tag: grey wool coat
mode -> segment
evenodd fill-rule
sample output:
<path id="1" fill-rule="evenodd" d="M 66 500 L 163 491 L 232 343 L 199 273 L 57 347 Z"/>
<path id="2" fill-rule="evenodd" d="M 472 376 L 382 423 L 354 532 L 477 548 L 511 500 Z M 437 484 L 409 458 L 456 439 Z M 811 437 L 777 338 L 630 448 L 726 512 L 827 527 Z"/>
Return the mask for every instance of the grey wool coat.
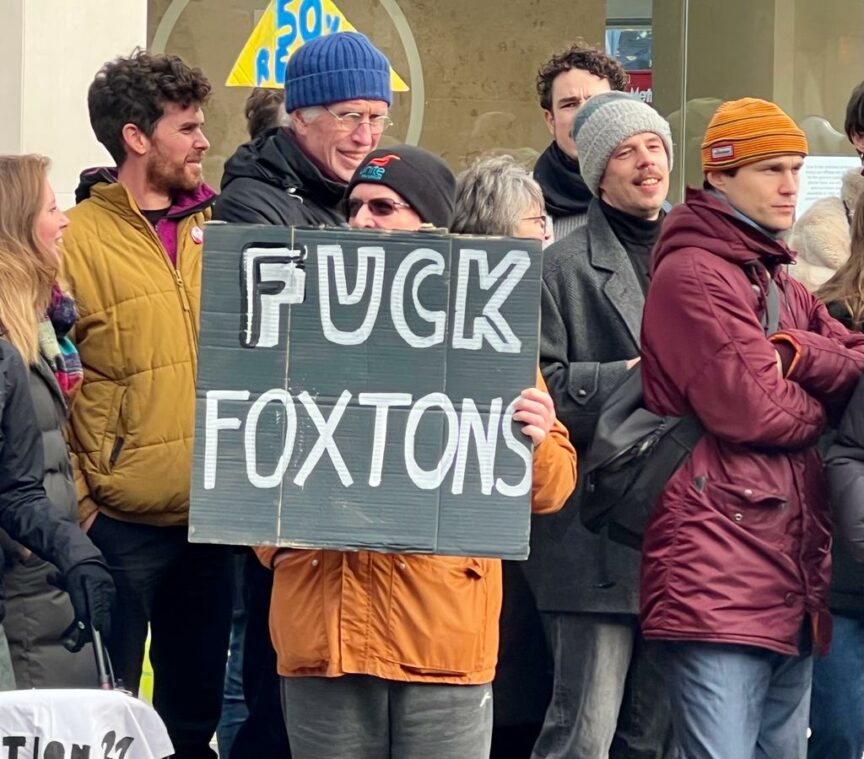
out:
<path id="1" fill-rule="evenodd" d="M 627 253 L 612 231 L 596 199 L 589 206 L 587 223 L 548 248 L 544 256 L 542 294 L 540 364 L 559 418 L 564 423 L 581 457 L 591 441 L 599 409 L 607 396 L 625 374 L 627 361 L 639 355 L 639 338 L 644 295 Z M 579 519 L 579 502 L 585 497 L 584 482 L 580 474 L 578 488 L 561 512 L 532 521 L 531 556 L 523 567 L 541 612 L 638 613 L 640 553 L 587 531 Z"/>

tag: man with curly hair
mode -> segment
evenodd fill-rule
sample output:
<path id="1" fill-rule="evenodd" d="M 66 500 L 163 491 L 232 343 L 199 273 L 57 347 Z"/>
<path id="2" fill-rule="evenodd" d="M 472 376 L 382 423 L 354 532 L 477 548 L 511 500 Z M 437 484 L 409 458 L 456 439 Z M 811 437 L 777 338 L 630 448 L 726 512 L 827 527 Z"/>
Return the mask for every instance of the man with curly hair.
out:
<path id="1" fill-rule="evenodd" d="M 593 95 L 613 90 L 623 91 L 628 81 L 628 76 L 618 61 L 580 39 L 568 48 L 554 55 L 540 67 L 537 77 L 536 88 L 546 124 L 553 141 L 537 161 L 534 175 L 545 193 L 547 214 L 553 219 L 553 238 L 559 240 L 586 223 L 588 206 L 593 196 L 580 175 L 577 151 L 570 133 L 576 111 Z"/>
<path id="2" fill-rule="evenodd" d="M 165 723 L 179 759 L 216 758 L 209 745 L 219 717 L 230 620 L 230 557 L 226 546 L 192 544 L 187 540 L 203 232 L 215 194 L 203 181 L 202 160 L 210 145 L 203 133 L 203 109 L 212 87 L 201 71 L 186 65 L 180 58 L 138 50 L 104 65 L 89 88 L 88 103 L 93 132 L 115 160 L 116 168 L 84 171 L 76 196 L 79 204 L 68 212 L 70 226 L 65 233 L 64 270 L 81 309 L 75 335 L 84 368 L 84 381 L 71 413 L 71 443 L 76 463 L 80 521 L 95 544 L 102 550 L 117 581 L 117 602 L 108 646 L 116 675 L 134 692 L 138 689 L 149 623 L 152 639 L 150 654 L 154 669 L 154 704 Z"/>

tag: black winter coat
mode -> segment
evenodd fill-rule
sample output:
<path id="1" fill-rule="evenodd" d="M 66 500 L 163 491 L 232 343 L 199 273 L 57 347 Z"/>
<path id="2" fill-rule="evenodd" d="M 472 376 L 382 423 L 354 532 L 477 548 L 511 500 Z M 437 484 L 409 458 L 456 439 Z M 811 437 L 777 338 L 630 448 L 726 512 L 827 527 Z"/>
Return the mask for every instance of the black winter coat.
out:
<path id="1" fill-rule="evenodd" d="M 292 226 L 315 225 L 339 225 L 345 222 L 343 201 L 346 185 L 327 179 L 300 149 L 288 128 L 279 127 L 266 132 L 256 139 L 239 147 L 236 152 L 226 163 L 221 185 L 221 193 L 214 204 L 213 219 L 222 221 Z"/>
<path id="2" fill-rule="evenodd" d="M 4 626 L 11 653 L 17 689 L 44 688 L 92 687 L 97 679 L 92 652 L 88 646 L 73 655 L 62 645 L 62 635 L 75 617 L 68 595 L 48 582 L 48 577 L 56 571 L 51 565 L 34 555 L 23 559 L 19 543 L 3 543 L 7 565 L 3 580 L 7 614 Z M 67 409 L 62 393 L 49 366 L 42 360 L 29 370 L 30 391 L 43 444 L 45 471 L 43 483 L 48 498 L 61 516 L 71 523 L 77 523 L 78 507 L 70 458 L 64 433 Z"/>
<path id="3" fill-rule="evenodd" d="M 31 394 L 27 370 L 17 350 L 5 340 L 0 340 L 0 525 L 12 539 L 17 540 L 39 557 L 53 564 L 64 574 L 75 565 L 88 561 L 104 562 L 101 554 L 75 522 L 63 517 L 47 498 L 43 484 L 45 470 L 42 433 L 39 428 Z M 0 621 L 5 613 L 0 607 Z"/>
<path id="4" fill-rule="evenodd" d="M 829 592 L 829 606 L 833 612 L 864 619 L 864 562 L 864 511 L 864 383 L 862 379 L 849 403 L 836 436 L 826 455 L 826 465 L 836 523 L 835 528 L 831 585 Z M 847 311 L 840 303 L 828 304 L 829 313 L 851 329 L 855 328 Z"/>

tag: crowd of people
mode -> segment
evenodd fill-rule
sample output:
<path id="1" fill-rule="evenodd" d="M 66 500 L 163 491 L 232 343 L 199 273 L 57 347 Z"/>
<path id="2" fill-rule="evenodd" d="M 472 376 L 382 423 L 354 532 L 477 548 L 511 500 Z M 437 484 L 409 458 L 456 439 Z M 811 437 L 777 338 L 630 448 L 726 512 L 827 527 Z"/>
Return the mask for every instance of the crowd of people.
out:
<path id="1" fill-rule="evenodd" d="M 795 205 L 808 141 L 778 105 L 747 97 L 721 104 L 708 125 L 700 153 L 705 181 L 673 209 L 667 200 L 674 149 L 668 121 L 625 90 L 627 76 L 617 60 L 580 41 L 539 66 L 536 94 L 552 140 L 532 172 L 509 156 L 484 156 L 457 177 L 438 155 L 411 145 L 378 146 L 391 121 L 390 63 L 365 36 L 347 31 L 306 42 L 287 62 L 284 93 L 254 91 L 245 109 L 250 137 L 226 163 L 219 194 L 203 181 L 204 111 L 212 88 L 204 73 L 174 56 L 139 51 L 104 64 L 87 94 L 91 125 L 115 165 L 83 170 L 74 209 L 58 210 L 43 156 L 0 156 L 0 519 L 6 605 L 0 637 L 0 689 L 96 686 L 90 640 L 104 638 L 116 677 L 136 693 L 149 629 L 155 705 L 181 759 L 211 758 L 214 732 L 222 759 L 411 759 L 423 757 L 549 759 L 860 759 L 864 749 L 864 423 L 864 201 L 860 171 L 850 172 L 840 198 L 824 200 L 795 223 Z M 189 543 L 188 524 L 203 244 L 208 220 L 277 225 L 332 225 L 411 232 L 427 229 L 534 239 L 543 245 L 540 360 L 535 386 L 523 389 L 513 417 L 533 446 L 531 555 L 528 561 Z M 645 406 L 657 415 L 698 418 L 702 435 L 654 505 L 641 552 L 582 526 L 579 508 L 594 496 L 577 470 L 577 456 L 589 448 L 605 400 L 634 369 L 640 370 Z M 864 85 L 850 99 L 845 132 L 864 151 Z M 808 263 L 795 278 L 795 245 Z"/>

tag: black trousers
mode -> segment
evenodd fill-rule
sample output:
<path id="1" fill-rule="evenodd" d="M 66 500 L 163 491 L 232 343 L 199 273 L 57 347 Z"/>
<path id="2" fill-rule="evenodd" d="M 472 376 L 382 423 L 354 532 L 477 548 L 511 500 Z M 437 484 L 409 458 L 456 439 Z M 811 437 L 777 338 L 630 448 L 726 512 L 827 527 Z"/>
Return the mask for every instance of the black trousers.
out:
<path id="1" fill-rule="evenodd" d="M 150 657 L 154 672 L 154 706 L 166 725 L 177 759 L 215 759 L 216 755 L 209 747 L 220 715 L 232 606 L 232 571 L 230 547 L 188 543 L 186 527 L 160 527 L 122 522 L 100 514 L 87 534 L 105 555 L 117 585 L 117 601 L 112 620 L 112 631 L 107 643 L 116 676 L 122 679 L 127 688 L 137 693 L 141 674 L 148 622 L 151 629 Z"/>
<path id="2" fill-rule="evenodd" d="M 251 549 L 245 549 L 247 553 L 244 569 L 244 600 L 246 608 L 246 626 L 243 651 L 243 690 L 248 712 L 247 718 L 238 730 L 230 752 L 230 759 L 292 759 L 283 716 L 280 694 L 280 679 L 277 673 L 277 657 L 271 641 L 269 629 L 269 612 L 274 572 L 263 567 Z"/>

